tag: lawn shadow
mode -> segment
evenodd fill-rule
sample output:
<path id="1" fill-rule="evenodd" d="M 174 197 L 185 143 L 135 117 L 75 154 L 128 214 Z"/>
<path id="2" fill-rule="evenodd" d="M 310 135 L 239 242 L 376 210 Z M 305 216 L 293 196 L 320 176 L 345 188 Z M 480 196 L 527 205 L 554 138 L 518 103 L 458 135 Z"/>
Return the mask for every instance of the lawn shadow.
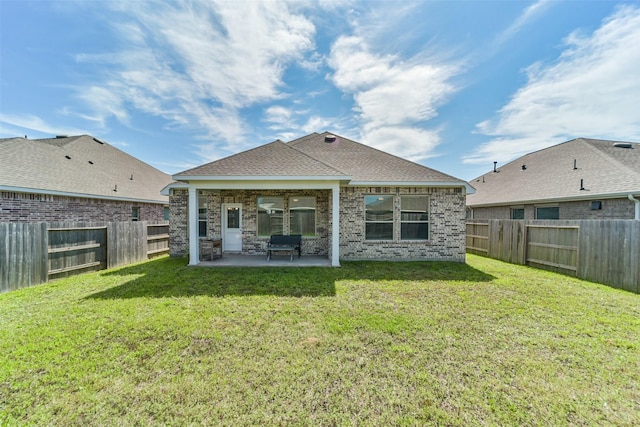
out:
<path id="1" fill-rule="evenodd" d="M 87 296 L 93 299 L 121 299 L 147 297 L 155 298 L 174 297 L 215 296 L 215 297 L 268 295 L 284 297 L 326 297 L 335 295 L 335 281 L 331 274 L 326 274 L 332 269 L 320 267 L 298 268 L 237 268 L 229 267 L 219 268 L 189 267 L 184 258 L 172 258 L 164 257 L 145 263 L 119 268 L 101 274 L 105 276 L 121 276 L 124 281 L 121 285 Z"/>
<path id="2" fill-rule="evenodd" d="M 255 296 L 266 295 L 282 297 L 331 297 L 336 295 L 336 282 L 343 280 L 353 281 L 374 280 L 482 282 L 492 281 L 494 277 L 463 263 L 447 262 L 389 262 L 373 261 L 343 262 L 341 268 L 318 267 L 284 267 L 280 268 L 266 267 L 242 268 L 227 267 L 221 268 L 197 268 L 189 267 L 184 258 L 171 258 L 165 257 L 144 263 L 120 268 L 102 273 L 102 275 L 110 277 L 120 276 L 124 283 L 86 297 L 93 299 L 112 299 L 208 296 L 222 297 L 227 296 Z"/>

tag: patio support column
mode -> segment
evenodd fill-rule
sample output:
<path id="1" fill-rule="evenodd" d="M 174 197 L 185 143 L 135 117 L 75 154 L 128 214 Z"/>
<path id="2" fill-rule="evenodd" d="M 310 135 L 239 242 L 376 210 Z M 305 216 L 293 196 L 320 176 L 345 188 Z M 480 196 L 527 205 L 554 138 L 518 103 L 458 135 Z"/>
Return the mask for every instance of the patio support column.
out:
<path id="1" fill-rule="evenodd" d="M 331 263 L 333 267 L 339 267 L 340 265 L 339 261 L 340 255 L 339 243 L 340 237 L 340 188 L 339 184 L 334 184 L 332 187 L 332 256 Z"/>
<path id="2" fill-rule="evenodd" d="M 188 220 L 189 246 L 189 265 L 198 265 L 199 263 L 198 215 L 198 199 L 197 190 L 192 184 L 189 187 L 188 201 L 189 205 L 188 212 Z"/>

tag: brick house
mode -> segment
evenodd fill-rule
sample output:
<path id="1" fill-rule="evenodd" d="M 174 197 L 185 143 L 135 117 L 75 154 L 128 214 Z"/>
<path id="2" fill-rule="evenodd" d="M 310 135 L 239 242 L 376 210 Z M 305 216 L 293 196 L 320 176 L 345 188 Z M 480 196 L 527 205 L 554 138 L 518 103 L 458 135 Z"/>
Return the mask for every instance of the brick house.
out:
<path id="1" fill-rule="evenodd" d="M 280 140 L 173 175 L 174 182 L 163 191 L 169 195 L 171 212 L 170 231 L 170 253 L 175 256 L 189 254 L 189 264 L 199 264 L 200 239 L 222 239 L 223 251 L 252 255 L 264 255 L 270 234 L 302 234 L 302 254 L 327 256 L 335 267 L 343 260 L 376 259 L 383 260 L 449 260 L 465 262 L 465 195 L 474 189 L 461 180 L 348 139 L 325 132 L 321 134 L 316 133 L 285 143 Z"/>
<path id="2" fill-rule="evenodd" d="M 467 218 L 472 219 L 560 219 L 564 220 L 599 219 L 640 219 L 640 143 L 578 138 L 545 149 L 530 153 L 479 177 L 469 182 L 477 191 L 467 196 Z"/>
<path id="3" fill-rule="evenodd" d="M 46 139 L 8 138 L 0 139 L 0 222 L 105 221 L 141 221 L 158 222 L 168 220 L 168 197 L 161 194 L 161 190 L 172 181 L 170 176 L 98 139 L 87 135 L 66 137 L 62 136 Z"/>

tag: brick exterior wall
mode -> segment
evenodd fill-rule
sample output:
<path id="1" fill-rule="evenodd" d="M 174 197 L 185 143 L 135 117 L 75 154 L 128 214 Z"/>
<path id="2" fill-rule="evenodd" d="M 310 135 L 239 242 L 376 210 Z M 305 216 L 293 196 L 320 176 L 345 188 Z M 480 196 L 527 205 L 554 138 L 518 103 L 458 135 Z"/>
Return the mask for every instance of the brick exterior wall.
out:
<path id="1" fill-rule="evenodd" d="M 560 220 L 608 219 L 634 219 L 635 211 L 634 203 L 627 199 L 598 199 L 596 198 L 592 201 L 600 201 L 602 208 L 599 210 L 591 210 L 591 200 L 558 203 Z M 473 208 L 473 219 L 481 220 L 490 219 L 509 219 L 511 214 L 509 205 L 493 207 Z M 524 205 L 525 213 L 525 219 L 530 220 L 535 218 L 535 211 L 536 205 Z"/>
<path id="2" fill-rule="evenodd" d="M 346 260 L 366 259 L 421 260 L 449 260 L 465 262 L 465 197 L 460 188 L 345 187 L 341 189 L 340 258 Z M 316 198 L 316 237 L 303 237 L 302 254 L 331 256 L 331 190 L 235 190 L 209 191 L 203 190 L 199 196 L 207 205 L 207 238 L 222 238 L 221 215 L 223 203 L 242 203 L 243 255 L 265 255 L 268 237 L 257 237 L 257 198 L 261 196 L 278 196 L 283 197 L 287 213 L 289 198 L 295 196 L 312 196 Z M 395 196 L 397 224 L 394 224 L 395 235 L 393 241 L 364 241 L 364 194 L 428 195 L 430 202 L 430 239 L 426 241 L 399 241 L 400 227 L 399 218 L 400 198 Z M 172 189 L 170 197 L 170 252 L 172 256 L 182 256 L 188 252 L 188 191 L 184 189 Z M 284 214 L 284 234 L 289 234 L 289 217 Z"/>
<path id="3" fill-rule="evenodd" d="M 158 204 L 71 197 L 29 193 L 7 192 L 0 192 L 0 222 L 41 222 L 68 221 L 130 221 L 132 217 L 132 207 L 140 207 L 140 221 L 159 222 L 164 222 L 164 205 Z"/>

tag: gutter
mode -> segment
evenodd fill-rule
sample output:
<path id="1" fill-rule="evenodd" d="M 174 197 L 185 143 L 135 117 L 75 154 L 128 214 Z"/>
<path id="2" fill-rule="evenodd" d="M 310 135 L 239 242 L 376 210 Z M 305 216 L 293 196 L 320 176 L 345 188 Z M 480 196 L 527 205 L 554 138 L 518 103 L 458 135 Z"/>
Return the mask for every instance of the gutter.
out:
<path id="1" fill-rule="evenodd" d="M 632 194 L 628 194 L 628 198 L 635 203 L 635 218 L 636 220 L 640 220 L 640 200 L 635 198 Z"/>

